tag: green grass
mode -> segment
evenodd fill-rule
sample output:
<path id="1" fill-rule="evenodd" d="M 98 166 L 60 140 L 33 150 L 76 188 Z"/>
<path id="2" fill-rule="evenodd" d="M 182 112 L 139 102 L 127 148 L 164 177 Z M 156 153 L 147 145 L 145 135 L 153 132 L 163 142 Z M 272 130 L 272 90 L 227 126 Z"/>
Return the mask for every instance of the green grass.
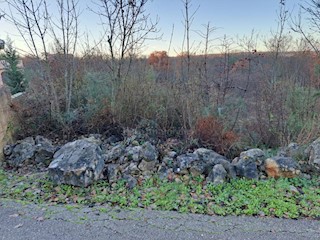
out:
<path id="1" fill-rule="evenodd" d="M 320 177 L 309 180 L 300 178 L 290 179 L 271 179 L 260 181 L 239 179 L 220 185 L 204 184 L 204 179 L 198 177 L 194 178 L 191 177 L 182 179 L 178 182 L 171 182 L 154 177 L 145 180 L 131 190 L 127 189 L 125 181 L 119 181 L 111 186 L 106 181 L 100 181 L 87 188 L 76 187 L 65 185 L 55 186 L 51 183 L 46 174 L 41 177 L 39 175 L 31 176 L 16 176 L 0 170 L 0 182 L 1 186 L 0 193 L 1 198 L 21 200 L 37 203 L 44 203 L 63 204 L 70 203 L 90 205 L 98 203 L 129 208 L 144 208 L 160 210 L 172 210 L 186 213 L 187 212 L 215 215 L 236 215 L 267 216 L 296 219 L 301 217 L 320 218 Z M 292 192 L 289 188 L 293 186 L 299 189 L 300 193 Z"/>

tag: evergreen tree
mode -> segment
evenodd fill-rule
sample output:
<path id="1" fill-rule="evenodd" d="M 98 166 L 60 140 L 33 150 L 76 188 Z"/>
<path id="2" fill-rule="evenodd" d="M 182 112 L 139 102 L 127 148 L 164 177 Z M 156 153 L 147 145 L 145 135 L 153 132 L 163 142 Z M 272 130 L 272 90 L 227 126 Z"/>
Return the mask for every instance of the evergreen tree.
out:
<path id="1" fill-rule="evenodd" d="M 8 45 L 5 49 L 5 53 L 0 55 L 0 60 L 3 60 L 3 64 L 4 64 L 6 69 L 5 70 L 3 78 L 4 83 L 10 88 L 11 94 L 15 94 L 16 93 L 25 91 L 26 86 L 23 72 L 21 71 L 23 70 L 18 67 L 19 60 L 19 56 L 16 51 L 13 47 L 11 41 L 8 41 Z"/>

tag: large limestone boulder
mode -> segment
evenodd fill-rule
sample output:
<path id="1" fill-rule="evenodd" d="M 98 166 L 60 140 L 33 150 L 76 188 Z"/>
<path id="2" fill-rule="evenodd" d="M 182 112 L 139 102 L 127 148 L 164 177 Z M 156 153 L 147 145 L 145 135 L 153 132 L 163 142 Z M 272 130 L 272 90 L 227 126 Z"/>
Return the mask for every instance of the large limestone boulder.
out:
<path id="1" fill-rule="evenodd" d="M 104 160 L 103 155 L 101 149 L 99 145 L 87 139 L 81 139 L 66 144 L 54 154 L 54 160 L 50 163 L 49 168 L 49 176 L 54 183 L 59 184 L 68 184 L 76 186 L 81 186 L 86 187 L 93 183 L 94 181 L 99 179 L 103 170 L 104 166 Z"/>
<path id="2" fill-rule="evenodd" d="M 274 158 L 269 158 L 265 160 L 264 167 L 268 177 L 279 178 L 279 177 L 292 178 L 297 176 L 301 173 L 299 164 L 293 159 L 289 157 L 272 157 Z"/>

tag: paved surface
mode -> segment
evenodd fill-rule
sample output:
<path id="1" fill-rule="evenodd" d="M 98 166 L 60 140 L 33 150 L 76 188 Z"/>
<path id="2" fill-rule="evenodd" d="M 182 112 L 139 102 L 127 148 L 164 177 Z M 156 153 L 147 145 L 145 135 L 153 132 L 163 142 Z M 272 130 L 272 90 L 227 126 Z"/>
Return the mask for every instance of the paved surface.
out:
<path id="1" fill-rule="evenodd" d="M 22 204 L 7 200 L 0 199 L 0 239 L 7 240 L 27 240 L 32 239 L 51 240 L 71 240 L 88 239 L 92 240 L 107 239 L 113 240 L 138 239 L 163 239 L 167 240 L 182 239 L 266 239 L 320 239 L 320 221 L 312 220 L 290 220 L 270 218 L 240 217 L 231 216 L 227 217 L 210 216 L 191 214 L 181 214 L 174 212 L 150 211 L 141 209 L 135 210 L 121 210 L 116 208 L 106 207 L 81 208 L 71 205 L 56 206 L 25 204 Z"/>

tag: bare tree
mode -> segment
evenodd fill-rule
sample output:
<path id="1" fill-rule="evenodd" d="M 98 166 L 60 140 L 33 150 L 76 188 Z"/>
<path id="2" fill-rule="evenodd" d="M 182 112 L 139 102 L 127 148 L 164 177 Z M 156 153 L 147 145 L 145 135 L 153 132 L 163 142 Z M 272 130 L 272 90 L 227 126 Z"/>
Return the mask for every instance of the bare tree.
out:
<path id="1" fill-rule="evenodd" d="M 48 29 L 50 18 L 47 7 L 47 3 L 46 0 L 5 0 L 9 7 L 9 13 L 5 15 L 6 19 L 15 25 L 20 34 L 28 48 L 30 52 L 38 61 L 38 66 L 40 70 L 41 77 L 45 83 L 48 83 L 49 88 L 45 90 L 49 97 L 51 106 L 51 112 L 54 117 L 60 115 L 60 110 L 58 98 L 55 86 L 49 72 L 48 59 L 48 49 L 47 45 L 48 39 Z"/>
<path id="2" fill-rule="evenodd" d="M 150 39 L 150 34 L 154 33 L 158 33 L 157 27 L 158 19 L 153 22 L 150 17 L 151 16 L 145 12 L 145 7 L 149 0 L 99 0 L 97 4 L 98 10 L 92 10 L 100 16 L 101 22 L 104 28 L 105 35 L 108 45 L 108 52 L 111 58 L 111 63 L 110 68 L 112 72 L 114 82 L 121 82 L 123 78 L 127 75 L 130 68 L 130 64 L 124 69 L 124 62 L 127 57 L 130 60 L 142 46 L 147 39 Z"/>
<path id="3" fill-rule="evenodd" d="M 6 15 L 6 19 L 15 25 L 28 48 L 31 55 L 37 59 L 38 66 L 46 91 L 49 97 L 51 106 L 51 113 L 54 119 L 59 121 L 60 123 L 64 123 L 61 113 L 60 104 L 60 97 L 57 91 L 56 81 L 52 76 L 50 66 L 50 60 L 49 45 L 53 42 L 56 47 L 55 52 L 63 56 L 63 73 L 65 85 L 65 93 L 64 97 L 66 104 L 65 111 L 69 114 L 71 104 L 73 80 L 74 80 L 74 57 L 76 50 L 78 39 L 78 20 L 79 12 L 77 6 L 78 0 L 57 0 L 55 1 L 58 12 L 58 16 L 55 20 L 49 13 L 48 8 L 48 2 L 45 0 L 6 0 L 10 10 L 10 14 Z M 50 88 L 46 88 L 47 84 Z"/>
<path id="4" fill-rule="evenodd" d="M 182 50 L 183 54 L 185 52 L 186 53 L 187 65 L 187 82 L 188 82 L 190 75 L 191 52 L 190 35 L 191 30 L 191 26 L 194 20 L 194 17 L 196 13 L 200 6 L 198 6 L 196 10 L 191 13 L 190 12 L 191 4 L 191 0 L 183 0 L 184 10 L 183 14 L 184 22 L 183 21 L 184 27 L 184 37 L 182 45 Z M 185 45 L 185 40 L 186 42 L 186 49 L 184 52 Z"/>
<path id="5" fill-rule="evenodd" d="M 50 28 L 52 35 L 53 35 L 57 53 L 62 54 L 63 68 L 63 76 L 65 84 L 65 93 L 66 113 L 69 114 L 71 106 L 73 84 L 75 75 L 75 57 L 79 35 L 78 27 L 79 23 L 78 24 L 79 17 L 78 0 L 56 0 L 57 5 L 59 12 L 59 18 L 50 22 Z"/>
<path id="6" fill-rule="evenodd" d="M 296 32 L 301 34 L 303 37 L 308 43 L 316 53 L 319 57 L 320 55 L 319 40 L 315 37 L 319 37 L 320 31 L 320 5 L 318 0 L 304 0 L 302 4 L 300 4 L 300 11 L 298 15 L 295 19 L 292 19 L 291 29 Z M 308 25 L 307 27 L 303 25 L 303 20 L 307 21 Z"/>

